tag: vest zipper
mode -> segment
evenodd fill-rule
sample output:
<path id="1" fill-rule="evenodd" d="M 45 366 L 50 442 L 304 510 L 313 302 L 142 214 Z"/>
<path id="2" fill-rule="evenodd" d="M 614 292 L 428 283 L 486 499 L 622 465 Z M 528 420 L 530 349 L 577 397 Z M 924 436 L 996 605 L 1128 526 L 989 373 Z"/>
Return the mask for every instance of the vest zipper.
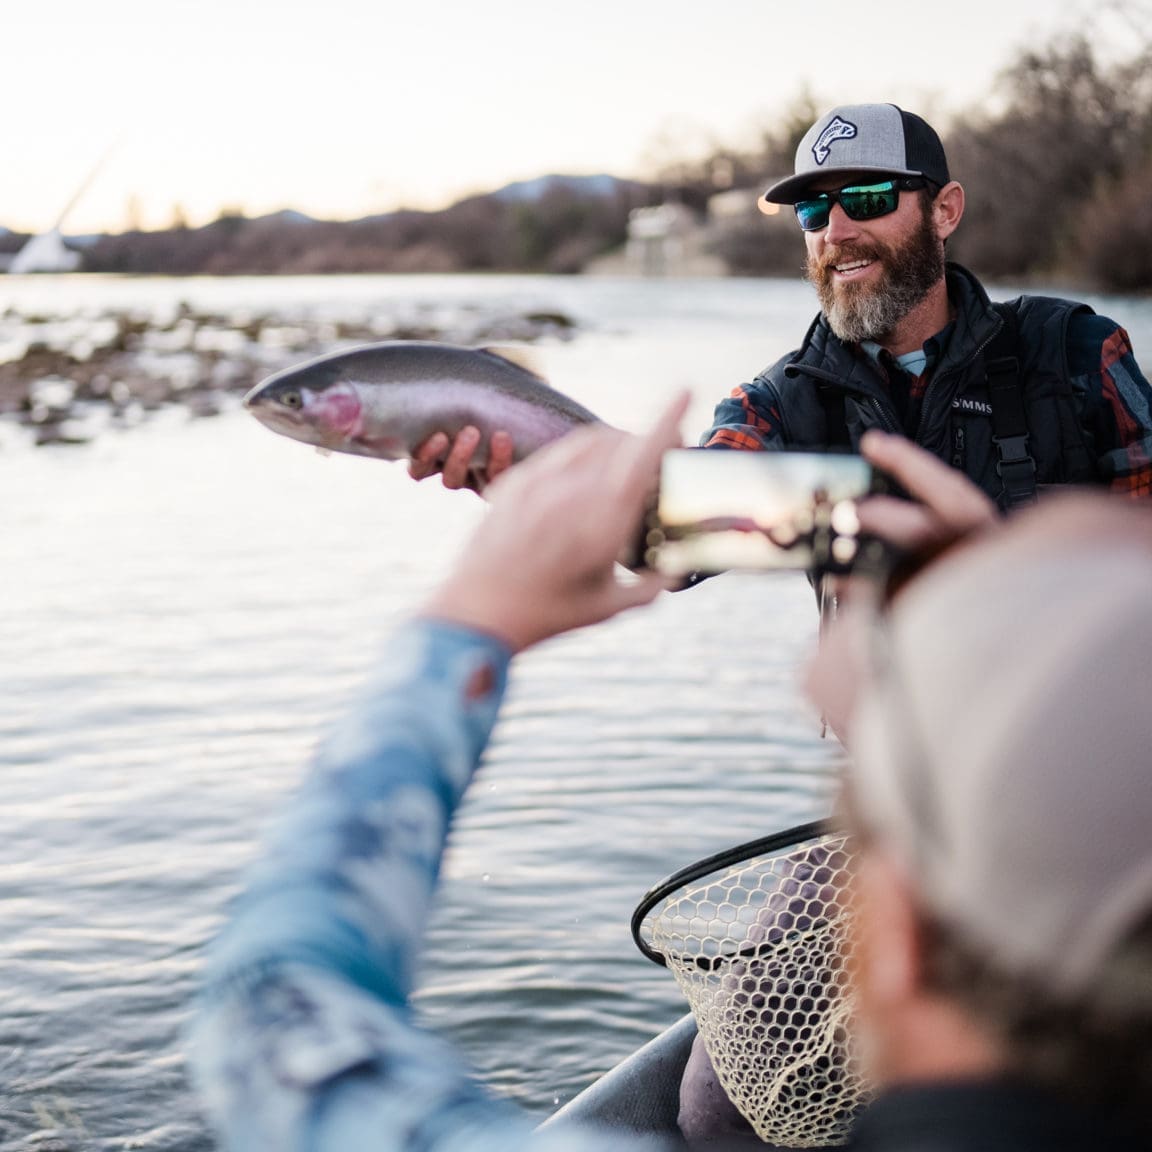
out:
<path id="1" fill-rule="evenodd" d="M 992 341 L 1003 327 L 1004 320 L 998 316 L 999 322 L 982 342 L 978 346 L 966 361 L 949 370 L 941 376 L 932 378 L 927 387 L 922 402 L 913 440 L 918 445 L 925 415 L 928 410 L 928 400 L 938 383 L 958 374 L 967 369 Z"/>
<path id="2" fill-rule="evenodd" d="M 882 403 L 875 397 L 869 395 L 867 398 L 869 405 L 874 409 L 884 431 L 891 433 L 903 434 L 893 421 L 889 420 Z"/>
<path id="3" fill-rule="evenodd" d="M 845 394 L 854 396 L 865 402 L 876 414 L 883 430 L 890 433 L 904 434 L 897 420 L 890 417 L 881 400 L 871 392 L 861 388 L 855 388 L 841 379 L 819 369 L 806 367 L 802 370 L 804 375 L 833 385 Z"/>

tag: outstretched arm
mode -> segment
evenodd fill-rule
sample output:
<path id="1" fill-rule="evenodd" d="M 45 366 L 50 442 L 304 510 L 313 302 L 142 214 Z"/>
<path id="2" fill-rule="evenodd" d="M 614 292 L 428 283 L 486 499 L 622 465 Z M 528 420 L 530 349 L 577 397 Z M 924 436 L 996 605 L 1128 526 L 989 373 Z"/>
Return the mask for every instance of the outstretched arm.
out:
<path id="1" fill-rule="evenodd" d="M 642 1146 L 637 1140 L 559 1127 L 533 1133 L 530 1122 L 477 1085 L 450 1047 L 414 1026 L 407 1002 L 449 823 L 489 738 L 512 654 L 537 641 L 653 599 L 660 583 L 622 578 L 613 560 L 638 523 L 663 450 L 675 443 L 682 401 L 643 439 L 602 428 L 579 431 L 524 463 L 492 488 L 493 507 L 454 572 L 420 616 L 395 635 L 382 671 L 323 746 L 308 780 L 214 948 L 193 1031 L 193 1065 L 209 1111 L 227 1148 L 356 1152 L 372 1150 L 585 1152 Z"/>

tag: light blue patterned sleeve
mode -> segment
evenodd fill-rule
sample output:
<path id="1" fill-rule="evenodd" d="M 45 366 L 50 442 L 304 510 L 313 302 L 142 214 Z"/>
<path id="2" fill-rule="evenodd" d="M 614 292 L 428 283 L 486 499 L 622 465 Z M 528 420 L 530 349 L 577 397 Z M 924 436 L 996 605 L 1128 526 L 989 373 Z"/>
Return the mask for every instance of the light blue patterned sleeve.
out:
<path id="1" fill-rule="evenodd" d="M 427 619 L 409 624 L 396 635 L 379 675 L 321 748 L 312 773 L 231 913 L 231 919 L 211 953 L 191 1032 L 192 1066 L 206 1109 L 226 1149 L 247 1152 L 515 1152 L 581 1152 L 642 1147 L 635 1139 L 560 1125 L 537 1131 L 524 1115 L 490 1095 L 472 1076 L 450 1045 L 413 1025 L 407 1000 L 449 825 L 489 738 L 505 685 L 510 654 L 490 637 Z"/>

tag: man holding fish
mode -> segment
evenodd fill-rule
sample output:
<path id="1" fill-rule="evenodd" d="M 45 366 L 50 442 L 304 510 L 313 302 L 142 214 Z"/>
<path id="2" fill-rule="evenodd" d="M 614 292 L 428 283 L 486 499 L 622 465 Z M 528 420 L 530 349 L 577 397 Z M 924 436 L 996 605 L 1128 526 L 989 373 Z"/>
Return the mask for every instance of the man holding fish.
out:
<path id="1" fill-rule="evenodd" d="M 904 435 L 968 476 L 1005 510 L 1033 502 L 1038 488 L 1065 483 L 1096 483 L 1128 495 L 1152 496 L 1152 390 L 1136 362 L 1127 334 L 1114 322 L 1073 301 L 1026 295 L 1006 304 L 993 304 L 975 275 L 945 259 L 946 243 L 962 221 L 965 191 L 951 176 L 940 137 L 923 119 L 888 103 L 833 108 L 812 126 L 797 148 L 794 175 L 772 186 L 760 200 L 766 212 L 793 205 L 807 246 L 807 271 L 822 307 L 800 346 L 723 400 L 702 442 L 706 447 L 759 450 L 855 450 L 869 427 Z M 477 487 L 510 465 L 515 435 L 496 437 L 470 426 L 454 437 L 438 432 L 416 448 L 410 471 L 417 480 L 441 471 L 447 488 Z M 491 442 L 490 454 L 479 471 L 477 449 Z"/>

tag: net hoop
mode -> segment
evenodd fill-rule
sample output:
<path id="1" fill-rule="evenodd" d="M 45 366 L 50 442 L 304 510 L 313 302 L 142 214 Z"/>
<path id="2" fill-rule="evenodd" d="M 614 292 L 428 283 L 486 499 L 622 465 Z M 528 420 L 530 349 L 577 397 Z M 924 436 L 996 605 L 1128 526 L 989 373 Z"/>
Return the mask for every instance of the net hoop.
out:
<path id="1" fill-rule="evenodd" d="M 682 868 L 649 890 L 632 913 L 631 930 L 638 948 L 648 959 L 669 969 L 689 1002 L 701 1037 L 721 1086 L 761 1139 L 782 1148 L 825 1147 L 844 1143 L 871 1090 L 859 1071 L 850 960 L 854 945 L 848 909 L 848 880 L 855 847 L 846 833 L 827 821 L 815 821 L 739 845 Z"/>
<path id="2" fill-rule="evenodd" d="M 654 948 L 645 934 L 645 922 L 656 907 L 679 889 L 710 874 L 762 855 L 768 855 L 794 847 L 807 841 L 834 831 L 836 827 L 829 821 L 813 821 L 737 845 L 685 866 L 665 878 L 651 888 L 642 898 L 634 910 L 630 926 L 633 939 L 640 952 L 652 962 L 667 968 L 668 962 L 664 954 Z"/>

